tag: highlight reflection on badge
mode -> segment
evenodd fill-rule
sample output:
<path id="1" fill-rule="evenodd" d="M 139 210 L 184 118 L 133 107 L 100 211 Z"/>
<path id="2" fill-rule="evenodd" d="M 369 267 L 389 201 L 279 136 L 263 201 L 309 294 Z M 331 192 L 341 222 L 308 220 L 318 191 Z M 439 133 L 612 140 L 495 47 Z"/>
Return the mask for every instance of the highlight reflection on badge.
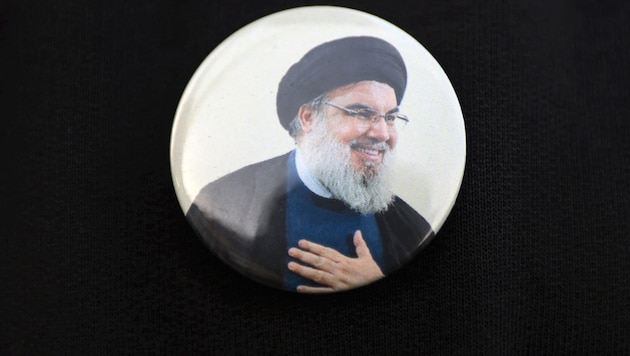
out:
<path id="1" fill-rule="evenodd" d="M 189 84 L 180 103 L 173 128 L 171 162 L 177 195 L 192 227 L 213 252 L 239 272 L 269 286 L 298 292 L 319 293 L 345 290 L 369 284 L 397 270 L 431 240 L 452 208 L 461 182 L 465 158 L 465 134 L 459 104 L 450 83 L 435 60 L 416 41 L 396 27 L 373 16 L 353 10 L 330 7 L 310 7 L 285 11 L 254 22 L 227 39 L 206 59 Z"/>

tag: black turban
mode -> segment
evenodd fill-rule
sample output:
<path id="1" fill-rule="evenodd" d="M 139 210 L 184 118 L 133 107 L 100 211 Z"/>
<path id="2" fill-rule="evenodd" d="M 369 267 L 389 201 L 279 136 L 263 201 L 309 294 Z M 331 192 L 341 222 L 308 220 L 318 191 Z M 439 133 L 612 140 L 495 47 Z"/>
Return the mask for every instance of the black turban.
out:
<path id="1" fill-rule="evenodd" d="M 307 53 L 296 63 L 291 66 L 280 82 L 277 95 L 277 112 L 282 126 L 289 131 L 289 123 L 294 119 L 302 105 L 333 89 L 357 82 L 371 80 L 387 84 L 394 89 L 398 105 L 401 101 L 406 87 L 407 76 L 405 64 L 400 54 L 392 45 L 385 41 L 377 38 L 365 37 L 347 37 L 324 43 L 312 49 Z"/>

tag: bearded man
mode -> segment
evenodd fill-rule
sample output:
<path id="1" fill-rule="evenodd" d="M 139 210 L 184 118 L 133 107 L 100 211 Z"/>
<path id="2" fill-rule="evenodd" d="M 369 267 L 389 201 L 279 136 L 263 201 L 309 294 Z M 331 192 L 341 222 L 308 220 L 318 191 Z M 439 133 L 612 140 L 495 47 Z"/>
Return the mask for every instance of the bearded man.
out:
<path id="1" fill-rule="evenodd" d="M 405 64 L 398 51 L 388 42 L 372 37 L 347 37 L 322 44 L 312 49 L 290 68 L 280 82 L 276 102 L 279 121 L 295 139 L 296 149 L 284 155 L 240 169 L 209 184 L 201 190 L 186 216 L 205 242 L 222 258 L 242 273 L 271 286 L 308 293 L 318 293 L 349 289 L 370 283 L 397 269 L 434 236 L 431 227 L 417 212 L 392 192 L 390 185 L 395 148 L 402 128 L 409 119 L 398 111 L 406 86 L 407 77 Z"/>

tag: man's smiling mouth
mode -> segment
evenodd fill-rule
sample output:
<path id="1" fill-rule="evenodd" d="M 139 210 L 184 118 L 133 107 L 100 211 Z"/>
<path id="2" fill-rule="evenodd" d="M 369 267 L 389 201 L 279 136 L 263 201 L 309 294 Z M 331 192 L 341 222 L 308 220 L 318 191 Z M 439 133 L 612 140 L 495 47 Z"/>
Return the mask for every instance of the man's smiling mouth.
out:
<path id="1" fill-rule="evenodd" d="M 364 144 L 353 142 L 350 146 L 352 150 L 358 152 L 368 159 L 378 159 L 390 149 L 387 143 L 383 142 L 372 144 Z"/>

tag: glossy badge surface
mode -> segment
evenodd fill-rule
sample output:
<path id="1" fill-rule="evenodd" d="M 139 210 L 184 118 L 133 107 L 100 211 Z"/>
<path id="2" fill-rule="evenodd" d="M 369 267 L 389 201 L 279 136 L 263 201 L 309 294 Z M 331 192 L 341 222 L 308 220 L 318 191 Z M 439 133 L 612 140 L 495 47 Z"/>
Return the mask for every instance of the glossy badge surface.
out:
<path id="1" fill-rule="evenodd" d="M 293 9 L 273 14 L 249 24 L 226 39 L 201 64 L 186 87 L 176 113 L 171 140 L 171 165 L 175 189 L 181 206 L 191 226 L 213 253 L 241 274 L 272 287 L 307 293 L 321 293 L 345 290 L 369 284 L 399 269 L 427 245 L 443 224 L 455 202 L 463 178 L 466 150 L 464 121 L 457 97 L 444 71 L 426 49 L 404 31 L 373 15 L 345 8 L 320 6 Z"/>

